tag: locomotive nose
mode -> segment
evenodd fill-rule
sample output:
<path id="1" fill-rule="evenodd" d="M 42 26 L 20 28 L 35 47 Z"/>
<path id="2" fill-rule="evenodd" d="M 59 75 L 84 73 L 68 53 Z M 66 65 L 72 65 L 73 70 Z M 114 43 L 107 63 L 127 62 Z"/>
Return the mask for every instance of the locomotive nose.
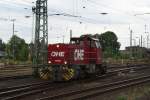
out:
<path id="1" fill-rule="evenodd" d="M 48 50 L 48 55 L 49 53 L 48 57 L 48 61 L 52 63 L 48 63 L 50 64 L 57 65 L 63 65 L 68 63 L 68 57 L 69 59 L 68 54 L 68 45 L 66 44 L 52 44 L 54 45 L 49 45 Z"/>

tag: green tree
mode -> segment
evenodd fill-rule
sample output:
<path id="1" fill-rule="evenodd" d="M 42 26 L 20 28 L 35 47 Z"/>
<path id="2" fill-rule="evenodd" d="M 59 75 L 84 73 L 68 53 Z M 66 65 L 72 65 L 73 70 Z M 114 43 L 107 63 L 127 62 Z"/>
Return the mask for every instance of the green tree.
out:
<path id="1" fill-rule="evenodd" d="M 18 61 L 27 61 L 28 59 L 29 50 L 28 45 L 25 41 L 25 40 L 15 35 L 13 36 L 12 36 L 7 45 L 6 48 L 7 53 L 9 58 L 13 58 L 14 55 L 14 59 Z"/>
<path id="2" fill-rule="evenodd" d="M 103 50 L 106 56 L 110 56 L 111 54 L 111 56 L 115 55 L 119 53 L 119 50 L 121 45 L 118 41 L 118 38 L 114 32 L 108 31 L 106 32 L 101 34 L 97 34 L 94 36 L 98 37 L 102 46 L 102 50 Z"/>
<path id="3" fill-rule="evenodd" d="M 85 34 L 91 37 L 93 37 L 98 38 L 101 44 L 104 57 L 118 57 L 119 54 L 120 56 L 120 54 L 119 50 L 121 45 L 118 41 L 118 38 L 114 32 L 108 31 L 107 32 L 100 34 L 98 34 L 98 33 L 94 35 L 90 34 Z M 83 36 L 85 35 L 81 35 L 81 37 Z"/>
<path id="4" fill-rule="evenodd" d="M 0 38 L 0 51 L 5 51 L 6 47 L 6 44 L 3 42 L 2 41 Z"/>

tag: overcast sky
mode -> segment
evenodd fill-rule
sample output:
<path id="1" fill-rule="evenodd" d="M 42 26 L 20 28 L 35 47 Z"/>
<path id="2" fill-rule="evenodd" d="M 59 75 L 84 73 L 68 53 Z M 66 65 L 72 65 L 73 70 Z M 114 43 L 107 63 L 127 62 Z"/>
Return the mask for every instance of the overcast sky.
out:
<path id="1" fill-rule="evenodd" d="M 145 43 L 145 47 L 146 45 L 146 38 L 145 29 L 145 25 L 147 26 L 146 29 L 147 32 L 150 32 L 150 14 L 142 14 L 145 13 L 150 13 L 150 0 L 48 0 L 48 14 L 65 13 L 77 16 L 82 16 L 82 18 L 78 18 L 61 16 L 49 16 L 49 43 L 62 42 L 63 38 L 63 34 L 65 37 L 65 42 L 69 42 L 69 30 L 72 29 L 73 31 L 73 36 L 79 36 L 82 34 L 89 34 L 102 33 L 106 31 L 111 31 L 115 32 L 118 37 L 118 39 L 121 44 L 121 49 L 124 49 L 125 46 L 129 46 L 130 45 L 129 38 L 130 37 L 129 28 L 133 30 L 133 38 L 136 39 L 136 44 L 138 44 L 138 38 L 135 37 L 140 37 L 140 35 L 143 35 Z M 6 42 L 9 40 L 12 35 L 12 24 L 11 19 L 16 19 L 15 24 L 15 28 L 16 34 L 22 38 L 23 38 L 28 42 L 30 42 L 32 38 L 32 17 L 28 18 L 25 18 L 25 16 L 32 16 L 32 12 L 31 9 L 35 4 L 31 2 L 35 2 L 37 0 L 0 0 L 0 38 L 1 38 Z M 103 13 L 109 13 L 105 15 L 100 14 Z M 26 8 L 28 9 L 23 9 Z"/>

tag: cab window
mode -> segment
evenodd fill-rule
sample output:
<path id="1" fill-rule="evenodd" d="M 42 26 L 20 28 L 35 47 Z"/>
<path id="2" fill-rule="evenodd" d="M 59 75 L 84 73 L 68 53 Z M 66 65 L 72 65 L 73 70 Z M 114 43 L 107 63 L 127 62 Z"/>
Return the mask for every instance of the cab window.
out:
<path id="1" fill-rule="evenodd" d="M 71 41 L 71 44 L 74 44 L 83 46 L 84 45 L 84 41 L 80 40 L 74 40 L 76 41 Z"/>
<path id="2" fill-rule="evenodd" d="M 90 41 L 91 47 L 94 47 L 92 48 L 96 47 L 95 42 L 96 41 Z"/>
<path id="3" fill-rule="evenodd" d="M 74 44 L 79 44 L 79 40 L 71 40 L 71 42 L 69 43 Z"/>
<path id="4" fill-rule="evenodd" d="M 80 45 L 83 46 L 84 46 L 84 41 L 80 41 Z"/>
<path id="5" fill-rule="evenodd" d="M 100 42 L 96 41 L 95 40 L 96 46 L 97 48 L 101 48 Z"/>

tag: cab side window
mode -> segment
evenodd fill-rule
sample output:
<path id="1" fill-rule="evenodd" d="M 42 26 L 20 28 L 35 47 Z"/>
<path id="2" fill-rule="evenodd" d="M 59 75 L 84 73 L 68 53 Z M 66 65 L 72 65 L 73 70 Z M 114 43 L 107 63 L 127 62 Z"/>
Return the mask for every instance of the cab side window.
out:
<path id="1" fill-rule="evenodd" d="M 96 42 L 96 47 L 99 48 L 101 48 L 100 42 L 96 41 L 95 44 Z"/>
<path id="2" fill-rule="evenodd" d="M 78 40 L 71 40 L 71 42 L 69 43 L 74 44 L 79 44 L 81 42 Z"/>
<path id="3" fill-rule="evenodd" d="M 83 46 L 84 46 L 84 41 L 80 41 L 80 45 Z"/>
<path id="4" fill-rule="evenodd" d="M 95 41 L 90 41 L 91 45 L 91 47 L 95 48 L 96 46 Z"/>

